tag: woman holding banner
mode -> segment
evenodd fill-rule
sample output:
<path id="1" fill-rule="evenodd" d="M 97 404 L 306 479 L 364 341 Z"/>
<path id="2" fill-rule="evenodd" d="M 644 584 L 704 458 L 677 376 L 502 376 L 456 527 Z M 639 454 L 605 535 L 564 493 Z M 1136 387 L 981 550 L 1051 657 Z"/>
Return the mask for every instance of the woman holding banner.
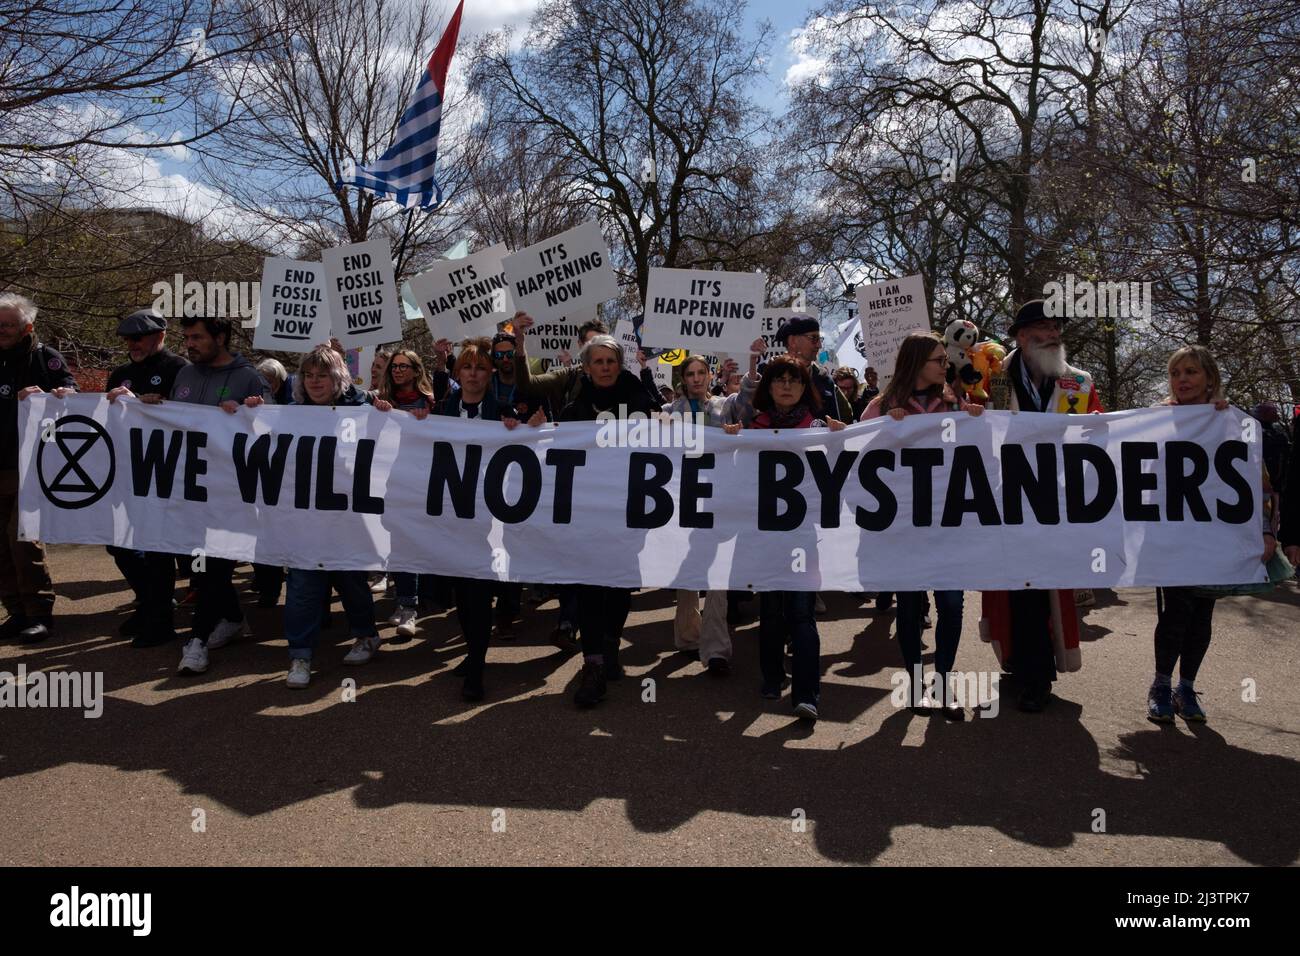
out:
<path id="1" fill-rule="evenodd" d="M 364 664 L 370 660 L 379 647 L 380 639 L 374 620 L 373 598 L 367 582 L 367 572 L 290 568 L 288 572 L 285 605 L 285 635 L 289 645 L 290 667 L 286 682 L 291 689 L 307 688 L 311 677 L 311 660 L 317 645 L 331 586 L 339 592 L 355 642 L 343 661 L 348 664 Z M 341 354 L 331 345 L 320 345 L 304 356 L 293 384 L 293 405 L 310 406 L 354 407 L 372 404 L 369 393 L 356 388 Z M 372 403 L 377 410 L 388 411 L 392 407 L 389 402 L 378 399 Z M 250 408 L 263 404 L 261 397 L 251 396 L 243 403 Z"/>
<path id="2" fill-rule="evenodd" d="M 434 411 L 437 403 L 433 383 L 418 353 L 408 349 L 399 349 L 391 354 L 378 388 L 378 397 L 391 404 L 394 409 L 410 413 L 416 420 L 424 420 Z M 397 572 L 392 575 L 395 585 L 397 606 L 388 623 L 396 625 L 396 634 L 406 637 L 414 636 L 417 630 L 416 621 L 418 600 L 419 576 L 411 572 Z"/>
<path id="3" fill-rule="evenodd" d="M 801 720 L 818 720 L 820 655 L 820 640 L 814 617 L 815 591 L 762 592 L 760 598 L 760 663 L 762 674 L 761 695 L 766 699 L 780 700 L 787 675 L 784 666 L 784 650 L 788 637 L 792 645 L 793 679 L 791 693 L 795 713 Z M 790 355 L 781 355 L 766 364 L 752 402 L 757 411 L 749 427 L 759 429 L 776 429 L 828 427 L 832 430 L 842 430 L 846 424 L 833 418 L 823 418 L 821 398 L 812 381 L 809 366 Z M 729 434 L 739 432 L 739 424 L 724 427 Z"/>
<path id="4" fill-rule="evenodd" d="M 886 416 L 900 422 L 908 415 L 961 411 L 977 416 L 983 412 L 983 406 L 965 403 L 945 382 L 949 362 L 943 341 L 934 333 L 913 333 L 906 337 L 900 347 L 895 364 L 895 372 L 885 392 L 871 400 L 863 412 L 863 420 Z M 965 711 L 954 700 L 948 677 L 954 664 L 961 633 L 963 610 L 963 592 L 959 589 L 934 591 L 934 598 L 937 611 L 935 681 L 942 695 L 939 705 L 945 718 L 954 721 L 965 720 Z M 913 713 L 925 716 L 934 712 L 924 690 L 921 638 L 923 616 L 926 604 L 926 592 L 897 592 L 897 639 L 911 685 L 910 708 Z"/>
<path id="5" fill-rule="evenodd" d="M 701 421 L 706 427 L 720 427 L 748 420 L 753 414 L 752 400 L 757 384 L 757 365 L 767 346 L 762 337 L 752 342 L 748 374 L 743 378 L 738 392 L 724 397 L 709 394 L 711 375 L 708 359 L 700 355 L 689 356 L 681 366 L 687 396 L 662 409 L 665 414 Z M 700 614 L 697 590 L 679 589 L 677 593 L 677 611 L 674 622 L 674 644 L 679 651 L 696 655 L 714 677 L 729 674 L 732 645 L 726 622 L 727 591 L 711 591 L 706 594 L 703 619 Z M 719 379 L 724 382 L 735 367 L 735 361 L 728 359 L 719 368 Z"/>
<path id="6" fill-rule="evenodd" d="M 444 416 L 502 422 L 510 430 L 519 425 L 513 406 L 498 401 L 490 386 L 493 374 L 492 343 L 487 337 L 464 340 L 453 366 L 453 376 L 460 387 L 437 406 L 435 413 Z M 495 580 L 465 577 L 454 579 L 457 615 L 467 647 L 467 656 L 454 672 L 463 677 L 462 696 L 468 703 L 484 700 L 483 674 L 492 627 L 492 602 L 498 586 Z M 527 423 L 535 427 L 545 422 L 545 413 L 539 408 Z"/>
<path id="7" fill-rule="evenodd" d="M 1212 616 L 1217 598 L 1192 587 L 1165 587 L 1157 589 L 1157 620 L 1154 637 L 1155 675 L 1148 693 L 1148 719 L 1154 723 L 1173 724 L 1176 713 L 1189 722 L 1205 723 L 1206 715 L 1193 684 L 1211 640 Z M 1175 351 L 1167 362 L 1170 397 L 1161 404 L 1172 406 L 1212 404 L 1220 411 L 1228 409 L 1218 365 L 1211 352 L 1202 345 L 1190 345 Z M 1262 476 L 1264 486 L 1263 547 L 1262 561 L 1268 563 L 1276 548 L 1270 513 L 1267 471 Z M 1176 689 L 1171 683 L 1175 664 L 1179 665 L 1180 679 Z"/>
<path id="8" fill-rule="evenodd" d="M 621 678 L 622 672 L 618 657 L 623 628 L 630 608 L 631 590 L 585 584 L 578 586 L 578 619 L 584 662 L 574 700 L 578 707 L 593 707 L 605 697 L 607 681 Z M 648 415 L 652 409 L 651 400 L 639 378 L 623 369 L 623 351 L 617 340 L 607 334 L 595 334 L 587 340 L 579 355 L 582 370 L 573 399 L 561 411 L 558 421 L 596 421 L 601 412 L 624 420 L 631 414 Z"/>

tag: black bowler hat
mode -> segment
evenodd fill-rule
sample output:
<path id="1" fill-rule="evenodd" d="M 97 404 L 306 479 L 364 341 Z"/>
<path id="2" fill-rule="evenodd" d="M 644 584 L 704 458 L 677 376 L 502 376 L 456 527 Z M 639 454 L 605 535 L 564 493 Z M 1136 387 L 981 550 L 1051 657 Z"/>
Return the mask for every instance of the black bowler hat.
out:
<path id="1" fill-rule="evenodd" d="M 1050 316 L 1045 313 L 1044 300 L 1038 299 L 1026 302 L 1022 305 L 1008 331 L 1007 335 L 1013 335 L 1023 326 L 1039 321 L 1055 321 L 1063 324 L 1066 320 L 1066 316 Z"/>
<path id="2" fill-rule="evenodd" d="M 818 320 L 808 316 L 794 316 L 783 323 L 777 332 L 776 339 L 778 343 L 785 344 L 789 336 L 819 332 L 820 328 Z"/>
<path id="3" fill-rule="evenodd" d="M 120 321 L 117 330 L 118 336 L 146 335 L 166 330 L 166 319 L 156 310 L 151 308 L 139 310 L 129 315 Z"/>

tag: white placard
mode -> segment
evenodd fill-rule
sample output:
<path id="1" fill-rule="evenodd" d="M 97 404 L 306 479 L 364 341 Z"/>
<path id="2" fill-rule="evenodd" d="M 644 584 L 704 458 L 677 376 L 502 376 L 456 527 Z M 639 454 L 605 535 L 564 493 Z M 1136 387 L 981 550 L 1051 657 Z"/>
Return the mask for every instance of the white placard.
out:
<path id="1" fill-rule="evenodd" d="M 593 312 L 598 305 L 619 295 L 617 279 L 610 262 L 609 252 L 597 222 L 591 221 L 505 257 L 503 263 L 506 282 L 517 309 L 527 312 L 539 323 Z"/>
<path id="2" fill-rule="evenodd" d="M 495 335 L 499 322 L 509 321 L 514 314 L 513 301 L 505 282 L 503 260 L 510 252 L 503 242 L 463 258 L 437 262 L 426 271 L 408 280 L 410 287 L 434 341 L 445 338 L 455 343 L 470 337 Z"/>
<path id="3" fill-rule="evenodd" d="M 867 285 L 859 285 L 856 289 L 856 298 L 868 364 L 877 369 L 881 390 L 885 388 L 892 374 L 899 347 L 909 333 L 931 331 L 923 278 L 920 274 Z"/>
<path id="4" fill-rule="evenodd" d="M 346 348 L 362 345 L 379 345 L 402 340 L 401 307 L 396 288 L 393 265 L 387 241 L 377 239 L 325 250 L 322 254 L 325 276 L 326 295 L 333 333 Z"/>
<path id="5" fill-rule="evenodd" d="M 651 268 L 648 278 L 642 339 L 644 344 L 667 348 L 682 347 L 701 352 L 744 352 L 757 335 L 760 323 L 757 317 L 762 310 L 765 284 L 762 276 L 756 273 L 677 269 Z"/>
<path id="6" fill-rule="evenodd" d="M 596 318 L 595 308 L 584 311 L 580 311 L 570 316 L 560 316 L 552 320 L 538 320 L 528 331 L 526 337 L 526 351 L 529 358 L 557 360 L 562 352 L 568 352 L 572 360 L 577 361 L 580 346 L 577 339 L 578 329 L 584 324 Z"/>
<path id="7" fill-rule="evenodd" d="M 324 268 L 320 262 L 307 262 L 281 257 L 269 257 L 264 260 L 259 305 L 259 315 L 253 342 L 254 350 L 306 353 L 317 345 L 329 341 L 331 327 L 324 291 Z"/>
<path id="8" fill-rule="evenodd" d="M 637 339 L 633 322 L 625 319 L 617 323 L 613 335 L 623 348 L 624 358 L 624 368 L 639 376 L 640 366 L 636 356 L 641 347 Z"/>

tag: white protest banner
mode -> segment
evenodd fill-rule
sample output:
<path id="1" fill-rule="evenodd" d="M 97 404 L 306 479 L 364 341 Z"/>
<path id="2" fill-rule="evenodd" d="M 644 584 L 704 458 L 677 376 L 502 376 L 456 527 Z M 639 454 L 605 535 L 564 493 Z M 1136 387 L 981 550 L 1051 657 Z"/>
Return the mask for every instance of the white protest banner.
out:
<path id="1" fill-rule="evenodd" d="M 610 587 L 842 591 L 1167 586 L 1261 582 L 1261 442 L 1243 440 L 1243 412 L 1203 406 L 1153 408 L 1093 416 L 997 412 L 878 419 L 843 429 L 751 430 L 734 436 L 688 419 L 588 422 L 508 430 L 500 423 L 385 413 L 370 408 L 267 406 L 228 413 L 208 406 L 40 394 L 19 403 L 19 538 L 188 554 L 198 547 L 213 557 L 296 567 L 393 570 L 545 583 L 599 582 Z"/>
<path id="2" fill-rule="evenodd" d="M 325 271 L 326 296 L 334 334 L 346 348 L 362 345 L 379 345 L 402 340 L 402 310 L 396 289 L 393 264 L 387 242 L 377 239 L 324 250 L 321 256 Z"/>
<path id="3" fill-rule="evenodd" d="M 434 341 L 445 338 L 457 344 L 466 337 L 492 336 L 497 332 L 498 323 L 510 320 L 514 312 L 513 301 L 506 286 L 502 260 L 509 253 L 505 244 L 498 244 L 463 258 L 436 262 L 426 271 L 410 279 L 409 284 Z"/>
<path id="4" fill-rule="evenodd" d="M 633 373 L 639 375 L 640 367 L 637 357 L 640 345 L 637 339 L 634 324 L 631 320 L 626 319 L 618 321 L 613 334 L 622 347 L 624 356 L 624 367 Z"/>
<path id="5" fill-rule="evenodd" d="M 760 274 L 701 270 L 651 268 L 648 277 L 642 333 L 643 344 L 661 347 L 682 347 L 701 352 L 745 352 L 758 334 L 756 317 L 762 308 L 765 281 Z"/>
<path id="6" fill-rule="evenodd" d="M 305 353 L 330 338 L 331 327 L 324 295 L 324 269 L 321 263 L 301 261 L 282 257 L 265 258 L 260 287 L 259 316 L 254 335 L 253 347 L 257 350 Z"/>
<path id="7" fill-rule="evenodd" d="M 857 285 L 856 299 L 868 363 L 878 371 L 881 390 L 885 388 L 892 374 L 899 347 L 909 333 L 930 331 L 930 321 L 926 301 L 923 276 L 916 275 L 867 285 Z"/>
<path id="8" fill-rule="evenodd" d="M 539 323 L 593 313 L 598 305 L 619 295 L 616 276 L 610 263 L 608 249 L 597 222 L 589 222 L 504 257 L 503 264 L 507 285 L 517 309 L 527 312 Z"/>

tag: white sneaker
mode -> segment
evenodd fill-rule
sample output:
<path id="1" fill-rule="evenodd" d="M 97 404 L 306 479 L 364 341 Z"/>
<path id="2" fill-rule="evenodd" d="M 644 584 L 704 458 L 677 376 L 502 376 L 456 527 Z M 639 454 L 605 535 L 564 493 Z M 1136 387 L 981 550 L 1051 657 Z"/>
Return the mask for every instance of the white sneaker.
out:
<path id="1" fill-rule="evenodd" d="M 815 598 L 815 605 L 814 609 L 816 614 L 824 614 L 828 612 L 820 594 L 817 594 Z"/>
<path id="2" fill-rule="evenodd" d="M 388 587 L 388 577 L 385 575 L 380 575 L 375 582 L 371 584 L 370 589 L 373 593 L 379 593 L 381 594 L 387 591 Z"/>
<path id="3" fill-rule="evenodd" d="M 299 689 L 305 688 L 310 684 L 311 674 L 310 660 L 306 659 L 294 658 L 291 662 L 286 681 L 288 688 Z"/>
<path id="4" fill-rule="evenodd" d="M 400 605 L 398 605 L 388 619 L 387 623 L 391 625 L 396 625 L 400 623 L 403 611 L 407 609 Z"/>
<path id="5" fill-rule="evenodd" d="M 192 638 L 184 647 L 181 661 L 178 670 L 178 674 L 202 674 L 208 669 L 209 662 L 207 649 L 199 638 Z"/>
<path id="6" fill-rule="evenodd" d="M 244 623 L 222 620 L 216 624 L 208 638 L 207 645 L 208 650 L 221 648 L 229 643 L 234 638 L 240 636 L 244 633 Z"/>
<path id="7" fill-rule="evenodd" d="M 400 608 L 395 622 L 397 626 L 396 633 L 403 636 L 414 636 L 417 630 L 416 619 L 416 609 L 408 607 Z"/>
<path id="8" fill-rule="evenodd" d="M 345 664 L 363 664 L 369 662 L 380 646 L 381 638 L 377 636 L 357 638 L 353 646 L 344 659 Z"/>

